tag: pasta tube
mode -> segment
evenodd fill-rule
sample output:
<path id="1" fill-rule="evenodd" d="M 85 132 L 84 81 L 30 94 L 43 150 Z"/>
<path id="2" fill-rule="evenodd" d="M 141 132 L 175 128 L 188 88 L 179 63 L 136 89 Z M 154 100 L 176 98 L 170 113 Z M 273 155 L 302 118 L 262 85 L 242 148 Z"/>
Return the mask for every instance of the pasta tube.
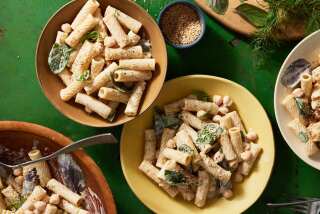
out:
<path id="1" fill-rule="evenodd" d="M 142 58 L 144 57 L 143 50 L 141 46 L 131 46 L 133 47 L 125 48 L 106 48 L 105 51 L 105 57 L 107 61 L 110 60 L 129 59 L 137 59 Z"/>
<path id="2" fill-rule="evenodd" d="M 6 209 L 6 204 L 4 200 L 2 195 L 0 195 L 0 210 L 1 211 L 1 209 L 4 210 Z M 0 212 L 0 213 L 1 213 L 1 212 Z"/>
<path id="3" fill-rule="evenodd" d="M 199 184 L 196 193 L 195 200 L 194 204 L 199 207 L 203 207 L 205 205 L 208 193 L 210 181 L 210 177 L 208 173 L 206 171 L 202 170 L 201 169 L 198 173 L 198 182 Z"/>
<path id="4" fill-rule="evenodd" d="M 240 157 L 240 155 L 244 150 L 242 140 L 241 131 L 239 127 L 235 127 L 230 129 L 229 128 L 229 132 L 231 143 L 232 145 L 234 150 L 238 157 Z"/>
<path id="5" fill-rule="evenodd" d="M 69 59 L 67 65 L 67 67 L 71 68 L 78 54 L 81 47 L 80 46 L 79 44 L 70 54 Z"/>
<path id="6" fill-rule="evenodd" d="M 40 162 L 32 164 L 32 168 L 35 168 L 40 181 L 40 185 L 43 187 L 45 187 L 48 181 L 52 178 L 49 167 L 48 166 L 46 162 L 47 161 L 43 161 L 41 162 Z M 42 156 L 40 150 L 36 149 L 29 152 L 28 155 L 29 156 L 31 160 L 36 160 L 41 158 Z"/>
<path id="7" fill-rule="evenodd" d="M 112 111 L 110 107 L 102 102 L 99 102 L 101 101 L 95 99 L 92 97 L 82 93 L 79 93 L 76 95 L 75 102 L 85 106 L 95 112 L 102 117 L 102 118 L 107 119 L 111 112 Z"/>
<path id="8" fill-rule="evenodd" d="M 301 87 L 304 92 L 305 96 L 309 99 L 311 95 L 312 91 L 313 84 L 312 83 L 312 77 L 311 75 L 307 73 L 303 73 L 302 75 L 301 73 L 300 79 L 301 83 Z"/>
<path id="9" fill-rule="evenodd" d="M 116 17 L 121 24 L 135 33 L 138 33 L 142 25 L 140 22 L 124 13 L 117 9 L 111 6 L 108 6 L 105 13 L 105 16 L 112 15 L 116 16 Z"/>
<path id="10" fill-rule="evenodd" d="M 71 72 L 67 69 L 64 69 L 63 71 L 58 74 L 58 75 L 62 81 L 66 86 L 70 85 L 72 82 L 72 76 Z"/>
<path id="11" fill-rule="evenodd" d="M 219 108 L 215 103 L 211 102 L 207 102 L 194 99 L 184 99 L 184 103 L 183 110 L 188 111 L 197 112 L 201 110 L 209 113 L 214 115 L 218 113 L 218 108 Z"/>
<path id="12" fill-rule="evenodd" d="M 65 40 L 65 43 L 74 48 L 75 47 L 77 46 L 85 34 L 89 32 L 91 30 L 99 23 L 99 19 L 90 14 L 75 28 Z"/>
<path id="13" fill-rule="evenodd" d="M 195 194 L 188 185 L 178 185 L 177 187 L 183 199 L 187 201 L 191 201 L 194 200 L 195 196 Z"/>
<path id="14" fill-rule="evenodd" d="M 11 185 L 10 185 L 5 188 L 6 189 L 1 190 L 2 195 L 6 198 L 5 199 L 8 203 L 10 205 L 17 203 L 19 200 L 20 199 L 19 194 Z"/>
<path id="15" fill-rule="evenodd" d="M 316 143 L 309 140 L 305 145 L 306 154 L 310 157 L 318 153 L 319 151 L 319 149 Z"/>
<path id="16" fill-rule="evenodd" d="M 149 129 L 145 130 L 145 143 L 144 152 L 144 156 L 143 160 L 148 161 L 152 163 L 155 161 L 156 155 L 156 146 L 157 144 L 156 137 L 154 129 Z"/>
<path id="17" fill-rule="evenodd" d="M 73 97 L 79 92 L 82 90 L 85 84 L 83 81 L 80 81 L 74 80 L 65 88 L 60 91 L 60 98 L 64 101 L 68 101 Z"/>
<path id="18" fill-rule="evenodd" d="M 107 35 L 107 30 L 103 20 L 103 17 L 101 13 L 101 9 L 99 7 L 94 14 L 94 16 L 98 18 L 99 20 L 98 27 L 97 25 L 97 30 L 99 34 L 98 41 L 104 40 L 104 39 Z"/>
<path id="19" fill-rule="evenodd" d="M 164 157 L 162 153 L 163 151 L 166 147 L 166 145 L 169 140 L 169 139 L 173 138 L 175 134 L 175 130 L 167 128 L 166 127 L 163 131 L 161 138 L 160 146 L 159 151 L 159 155 L 156 164 L 157 167 L 162 168 L 166 161 L 167 161 L 165 157 Z"/>
<path id="20" fill-rule="evenodd" d="M 199 130 L 203 128 L 203 127 L 207 124 L 192 114 L 186 111 L 183 111 L 181 114 L 181 119 L 187 124 L 188 124 L 194 128 L 198 129 Z"/>
<path id="21" fill-rule="evenodd" d="M 46 190 L 44 189 L 40 186 L 36 186 L 30 195 L 27 199 L 21 206 L 17 211 L 16 214 L 24 214 L 24 211 L 29 209 L 27 208 L 31 206 L 29 205 L 34 203 L 34 202 L 42 200 L 47 194 Z"/>
<path id="22" fill-rule="evenodd" d="M 60 31 L 58 31 L 57 34 L 55 43 L 60 44 L 60 45 L 65 43 L 65 41 L 68 36 L 68 34 L 64 32 Z"/>
<path id="23" fill-rule="evenodd" d="M 248 160 L 242 162 L 239 169 L 241 174 L 245 176 L 249 175 L 250 172 L 259 155 L 262 151 L 262 148 L 257 144 L 251 143 L 250 152 L 251 150 L 252 157 Z"/>
<path id="24" fill-rule="evenodd" d="M 166 148 L 162 151 L 162 155 L 167 158 L 173 160 L 174 160 L 179 163 L 185 166 L 189 166 L 192 160 L 192 155 L 187 153 L 183 152 L 168 148 Z"/>
<path id="25" fill-rule="evenodd" d="M 150 71 L 139 71 L 123 69 L 120 69 L 114 72 L 114 77 L 115 81 L 120 82 L 135 82 L 139 81 L 150 80 L 152 77 L 152 72 Z"/>
<path id="26" fill-rule="evenodd" d="M 297 107 L 295 99 L 293 95 L 291 94 L 290 94 L 283 100 L 282 104 L 287 110 L 293 118 L 299 118 L 300 122 L 305 125 L 306 124 L 306 120 L 301 116 Z"/>
<path id="27" fill-rule="evenodd" d="M 84 88 L 87 94 L 89 95 L 100 89 L 102 87 L 106 85 L 110 80 L 110 74 L 118 68 L 118 65 L 114 62 L 111 64 L 105 69 L 100 73 L 97 76 L 93 81 L 92 84 L 85 87 Z"/>
<path id="28" fill-rule="evenodd" d="M 100 5 L 98 1 L 96 0 L 88 0 L 84 6 L 82 7 L 80 11 L 77 15 L 73 21 L 71 25 L 72 29 L 76 29 L 86 18 L 89 14 L 94 14 L 94 12 L 98 9 Z"/>
<path id="29" fill-rule="evenodd" d="M 207 171 L 215 178 L 225 183 L 229 181 L 231 177 L 231 172 L 224 169 L 217 164 L 210 158 L 204 154 L 202 153 L 200 153 L 200 155 L 203 161 L 202 162 L 202 167 Z"/>
<path id="30" fill-rule="evenodd" d="M 181 111 L 183 106 L 184 106 L 184 99 L 180 99 L 182 100 L 175 101 L 175 102 L 164 105 L 164 111 L 166 115 L 168 115 L 177 113 Z"/>
<path id="31" fill-rule="evenodd" d="M 129 99 L 124 113 L 128 116 L 133 116 L 137 115 L 139 106 L 140 103 L 144 92 L 146 87 L 146 82 L 142 81 L 136 84 L 131 95 Z"/>
<path id="32" fill-rule="evenodd" d="M 113 37 L 109 36 L 106 36 L 104 40 L 104 46 L 107 48 L 112 48 L 116 46 L 117 46 L 117 42 L 116 41 Z"/>
<path id="33" fill-rule="evenodd" d="M 13 214 L 15 213 L 9 210 L 7 210 L 0 208 L 0 213 L 3 214 Z"/>
<path id="34" fill-rule="evenodd" d="M 56 206 L 49 204 L 47 204 L 45 210 L 44 209 L 44 214 L 55 214 L 57 212 L 58 208 Z"/>
<path id="35" fill-rule="evenodd" d="M 200 160 L 201 159 L 197 150 L 191 138 L 185 130 L 180 130 L 176 135 L 176 142 L 177 148 L 178 150 L 192 155 L 193 157 L 193 161 L 192 159 L 193 164 L 197 164 Z"/>
<path id="36" fill-rule="evenodd" d="M 139 70 L 146 71 L 155 70 L 155 59 L 123 59 L 119 60 L 119 66 L 120 68 L 124 68 L 134 70 Z"/>
<path id="37" fill-rule="evenodd" d="M 130 43 L 130 41 L 127 35 L 124 31 L 120 24 L 114 15 L 115 14 L 110 14 L 106 16 L 103 19 L 104 22 L 111 33 L 112 36 L 117 42 L 121 49 L 122 48 L 126 46 Z"/>
<path id="38" fill-rule="evenodd" d="M 227 132 L 226 131 L 221 134 L 219 141 L 220 142 L 222 151 L 225 156 L 225 159 L 228 161 L 232 161 L 237 159 L 237 156 L 233 149 L 233 147 L 231 143 Z"/>
<path id="39" fill-rule="evenodd" d="M 102 58 L 94 59 L 96 58 L 92 59 L 91 66 L 91 78 L 94 79 L 98 76 L 98 75 L 103 69 L 105 64 L 105 60 Z"/>
<path id="40" fill-rule="evenodd" d="M 140 36 L 131 31 L 128 33 L 129 45 L 132 46 L 137 45 L 139 42 L 141 38 Z"/>
<path id="41" fill-rule="evenodd" d="M 99 98 L 106 100 L 114 101 L 123 103 L 127 103 L 130 97 L 128 93 L 121 92 L 115 89 L 105 87 L 101 87 L 98 93 Z"/>
<path id="42" fill-rule="evenodd" d="M 89 214 L 89 212 L 74 205 L 65 200 L 61 200 L 63 201 L 59 204 L 59 207 L 68 213 L 73 214 Z"/>
<path id="43" fill-rule="evenodd" d="M 172 197 L 174 198 L 179 193 L 177 189 L 175 187 L 171 186 L 162 180 L 157 176 L 159 174 L 159 170 L 150 163 L 151 162 L 146 161 L 142 161 L 142 162 L 139 167 L 139 169 L 143 172 L 151 179 L 155 182 Z"/>
<path id="44" fill-rule="evenodd" d="M 227 115 L 223 116 L 220 120 L 220 126 L 226 129 L 229 129 L 233 127 L 233 123 L 232 119 L 230 115 Z"/>
<path id="45" fill-rule="evenodd" d="M 63 198 L 75 205 L 78 207 L 83 200 L 83 199 L 81 196 L 76 193 L 73 192 L 64 185 L 56 180 L 57 179 L 51 179 L 47 184 L 47 188 L 53 192 L 59 195 Z"/>

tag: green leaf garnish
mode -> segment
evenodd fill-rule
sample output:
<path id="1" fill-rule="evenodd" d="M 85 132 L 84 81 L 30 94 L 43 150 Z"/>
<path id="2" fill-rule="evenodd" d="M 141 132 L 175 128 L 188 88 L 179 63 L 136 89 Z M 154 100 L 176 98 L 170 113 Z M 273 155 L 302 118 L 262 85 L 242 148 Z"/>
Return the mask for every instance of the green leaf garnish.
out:
<path id="1" fill-rule="evenodd" d="M 224 15 L 228 8 L 229 4 L 229 0 L 207 0 L 207 3 L 210 8 L 217 13 L 221 15 Z"/>
<path id="2" fill-rule="evenodd" d="M 91 71 L 89 70 L 85 70 L 82 74 L 76 77 L 77 82 L 78 81 L 83 81 L 81 82 L 89 80 L 91 76 Z"/>
<path id="3" fill-rule="evenodd" d="M 191 95 L 193 95 L 199 100 L 209 102 L 213 100 L 211 98 L 206 92 L 198 90 L 194 90 Z"/>
<path id="4" fill-rule="evenodd" d="M 302 99 L 300 98 L 294 98 L 295 100 L 296 105 L 298 109 L 300 115 L 302 115 L 304 117 L 309 117 L 311 116 L 313 112 L 311 106 L 306 102 Z"/>
<path id="5" fill-rule="evenodd" d="M 216 124 L 208 124 L 202 129 L 198 132 L 198 136 L 196 142 L 200 144 L 212 144 L 220 137 L 224 130 L 223 128 Z"/>
<path id="6" fill-rule="evenodd" d="M 171 185 L 175 185 L 184 184 L 186 181 L 186 179 L 183 173 L 181 172 L 166 170 L 165 170 L 164 174 L 166 182 L 170 184 Z"/>
<path id="7" fill-rule="evenodd" d="M 185 153 L 192 154 L 194 153 L 194 150 L 189 146 L 185 144 L 181 144 L 183 145 L 178 146 L 177 150 Z"/>
<path id="8" fill-rule="evenodd" d="M 99 32 L 97 31 L 93 31 L 89 32 L 83 36 L 84 37 L 80 40 L 83 42 L 86 40 L 90 41 L 91 42 L 96 42 L 98 40 L 99 36 Z"/>
<path id="9" fill-rule="evenodd" d="M 159 136 L 161 135 L 164 128 L 176 128 L 181 124 L 181 120 L 175 115 L 165 115 L 161 110 L 159 107 L 155 107 L 154 116 L 154 128 L 157 136 Z"/>
<path id="10" fill-rule="evenodd" d="M 245 3 L 244 3 L 235 8 L 236 13 L 237 13 L 244 19 L 254 26 L 257 27 L 263 27 L 266 23 L 268 13 L 264 10 L 251 4 Z"/>
<path id="11" fill-rule="evenodd" d="M 52 47 L 52 48 L 49 54 L 48 61 L 49 67 L 51 71 L 55 74 L 57 74 L 63 71 L 67 65 L 68 61 L 69 61 L 70 53 L 71 53 L 73 49 L 69 47 L 65 44 L 59 44 L 55 43 Z"/>
<path id="12" fill-rule="evenodd" d="M 300 131 L 302 132 L 299 132 L 298 136 L 300 140 L 304 143 L 307 143 L 309 139 L 308 134 L 304 132 Z"/>

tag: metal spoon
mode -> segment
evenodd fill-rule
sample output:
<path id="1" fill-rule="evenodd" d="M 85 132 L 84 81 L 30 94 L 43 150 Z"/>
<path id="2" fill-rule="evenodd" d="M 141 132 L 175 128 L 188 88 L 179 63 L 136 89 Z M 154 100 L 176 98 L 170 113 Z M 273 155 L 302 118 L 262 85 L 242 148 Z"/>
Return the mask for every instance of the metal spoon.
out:
<path id="1" fill-rule="evenodd" d="M 3 168 L 10 168 L 12 169 L 21 167 L 35 163 L 52 159 L 63 153 L 69 153 L 74 151 L 80 148 L 83 148 L 89 146 L 100 144 L 108 144 L 117 143 L 117 142 L 116 138 L 110 133 L 106 133 L 108 134 L 103 134 L 97 135 L 79 140 L 62 148 L 55 152 L 47 156 L 34 160 L 21 163 L 14 165 L 7 164 L 2 162 L 0 162 L 0 173 L 4 174 L 5 169 Z"/>

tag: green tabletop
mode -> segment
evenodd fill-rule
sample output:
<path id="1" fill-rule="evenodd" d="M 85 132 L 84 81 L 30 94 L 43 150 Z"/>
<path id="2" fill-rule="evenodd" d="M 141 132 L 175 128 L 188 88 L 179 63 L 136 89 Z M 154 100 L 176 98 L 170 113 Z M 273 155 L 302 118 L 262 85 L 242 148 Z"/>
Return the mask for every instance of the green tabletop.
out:
<path id="1" fill-rule="evenodd" d="M 320 172 L 308 166 L 298 159 L 283 140 L 276 124 L 273 106 L 273 94 L 276 77 L 281 64 L 292 47 L 283 48 L 279 50 L 263 63 L 257 55 L 253 52 L 249 41 L 224 27 L 210 17 L 206 16 L 207 29 L 204 37 L 198 45 L 189 50 L 177 50 L 168 46 L 168 52 L 169 62 L 167 79 L 190 74 L 208 74 L 223 77 L 234 81 L 248 88 L 259 100 L 266 110 L 272 122 L 276 146 L 276 159 L 272 177 L 263 195 L 246 213 L 267 213 L 264 203 L 271 201 L 278 201 L 285 197 L 304 196 L 320 196 L 317 185 L 320 179 Z M 66 118 L 53 107 L 41 91 L 37 79 L 34 65 L 36 44 L 41 31 L 50 16 L 69 0 L 0 0 L 0 120 L 15 120 L 31 122 L 43 125 L 58 131 L 75 140 L 99 133 L 112 131 L 120 140 L 121 127 L 110 129 L 100 129 L 87 127 L 76 123 Z M 119 151 L 119 145 L 95 146 L 87 150 L 102 169 L 113 192 L 119 213 L 151 213 L 148 209 L 137 199 L 127 184 L 121 170 Z M 156 18 L 160 10 L 168 0 L 137 0 L 152 16 Z M 240 39 L 235 46 L 230 43 L 235 39 Z M 278 213 L 288 213 L 283 211 Z"/>

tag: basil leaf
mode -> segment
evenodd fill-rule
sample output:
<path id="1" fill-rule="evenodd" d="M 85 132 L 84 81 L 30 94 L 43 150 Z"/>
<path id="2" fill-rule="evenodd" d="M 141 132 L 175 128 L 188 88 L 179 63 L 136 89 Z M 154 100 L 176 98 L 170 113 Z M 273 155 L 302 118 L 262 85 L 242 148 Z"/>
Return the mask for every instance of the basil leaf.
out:
<path id="1" fill-rule="evenodd" d="M 130 92 L 130 89 L 126 87 L 123 83 L 117 82 L 115 81 L 114 76 L 114 71 L 112 72 L 110 72 L 110 79 L 113 86 L 113 87 L 121 92 L 126 93 Z"/>
<path id="2" fill-rule="evenodd" d="M 91 74 L 90 70 L 85 70 L 82 74 L 77 77 L 76 78 L 77 81 L 81 81 L 82 82 L 90 79 L 91 75 Z"/>
<path id="3" fill-rule="evenodd" d="M 160 136 L 162 133 L 164 128 L 177 128 L 181 123 L 181 121 L 177 116 L 173 115 L 165 115 L 161 110 L 159 107 L 155 107 L 154 118 L 154 127 L 156 135 L 156 136 Z"/>
<path id="4" fill-rule="evenodd" d="M 57 74 L 63 71 L 67 65 L 69 58 L 71 51 L 72 53 L 72 48 L 71 48 L 64 44 L 61 45 L 56 43 L 52 46 L 52 48 L 49 54 L 48 61 L 49 67 L 51 71 L 55 74 Z"/>
<path id="5" fill-rule="evenodd" d="M 183 173 L 181 172 L 166 170 L 165 170 L 164 174 L 166 182 L 167 182 L 171 185 L 173 185 L 184 184 L 186 181 L 186 179 Z"/>
<path id="6" fill-rule="evenodd" d="M 202 101 L 206 101 L 209 102 L 213 100 L 211 98 L 206 92 L 198 90 L 194 90 L 192 93 L 192 95 L 196 96 L 197 99 Z"/>
<path id="7" fill-rule="evenodd" d="M 223 128 L 216 124 L 208 124 L 202 129 L 198 132 L 198 136 L 196 142 L 200 144 L 212 144 L 214 143 L 216 139 L 218 139 L 223 132 L 224 130 Z"/>
<path id="8" fill-rule="evenodd" d="M 299 132 L 298 136 L 299 138 L 303 143 L 307 143 L 309 139 L 308 135 L 307 134 L 307 133 L 300 131 L 302 132 Z"/>
<path id="9" fill-rule="evenodd" d="M 221 15 L 224 15 L 227 10 L 229 6 L 229 0 L 207 0 L 207 3 L 210 8 L 217 13 Z"/>
<path id="10" fill-rule="evenodd" d="M 185 144 L 181 144 L 183 145 L 179 145 L 177 149 L 179 149 L 177 150 L 185 153 L 192 154 L 194 153 L 194 150 L 189 146 Z"/>
<path id="11" fill-rule="evenodd" d="M 313 112 L 311 106 L 306 102 L 302 99 L 300 98 L 295 98 L 296 107 L 298 108 L 299 114 L 305 117 L 309 117 L 311 116 Z"/>
<path id="12" fill-rule="evenodd" d="M 244 19 L 248 22 L 254 26 L 258 28 L 261 27 L 263 27 L 266 23 L 268 13 L 262 9 L 251 4 L 245 3 L 244 3 L 235 8 L 236 12 L 237 13 Z"/>
<path id="13" fill-rule="evenodd" d="M 85 42 L 83 41 L 87 40 L 91 42 L 96 42 L 99 37 L 99 35 L 98 31 L 93 31 L 89 32 L 83 36 L 83 39 L 82 37 L 81 42 Z"/>

